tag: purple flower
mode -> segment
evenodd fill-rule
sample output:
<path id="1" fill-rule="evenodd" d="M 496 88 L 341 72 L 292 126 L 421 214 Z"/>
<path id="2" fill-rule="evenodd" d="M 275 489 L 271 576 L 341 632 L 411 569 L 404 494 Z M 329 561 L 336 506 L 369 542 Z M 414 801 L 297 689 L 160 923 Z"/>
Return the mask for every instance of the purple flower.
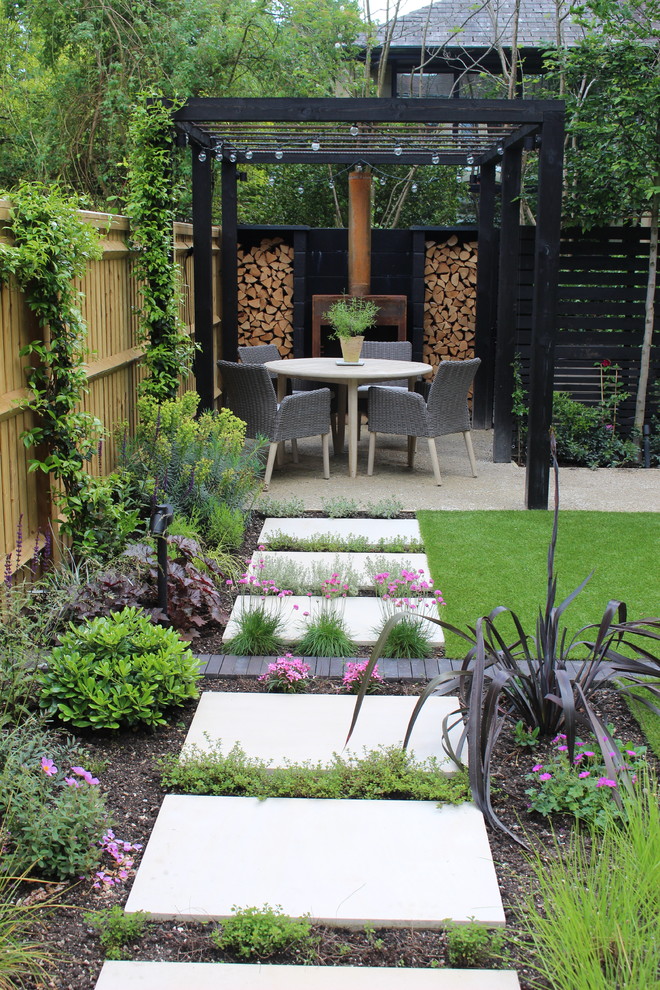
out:
<path id="1" fill-rule="evenodd" d="M 546 781 L 552 778 L 552 774 L 545 772 L 547 773 L 540 774 L 539 779 L 541 781 Z"/>
<path id="2" fill-rule="evenodd" d="M 617 787 L 617 782 L 606 777 L 600 777 L 596 782 L 596 787 L 610 787 L 614 788 Z"/>
<path id="3" fill-rule="evenodd" d="M 582 779 L 590 776 L 590 771 L 586 770 L 581 772 L 580 772 L 578 776 Z"/>
<path id="4" fill-rule="evenodd" d="M 42 756 L 41 763 L 41 767 L 45 774 L 49 776 L 54 776 L 58 772 L 58 768 L 54 764 L 54 762 L 50 759 Z"/>
<path id="5" fill-rule="evenodd" d="M 538 772 L 544 769 L 542 764 L 537 764 L 532 768 L 532 772 Z"/>

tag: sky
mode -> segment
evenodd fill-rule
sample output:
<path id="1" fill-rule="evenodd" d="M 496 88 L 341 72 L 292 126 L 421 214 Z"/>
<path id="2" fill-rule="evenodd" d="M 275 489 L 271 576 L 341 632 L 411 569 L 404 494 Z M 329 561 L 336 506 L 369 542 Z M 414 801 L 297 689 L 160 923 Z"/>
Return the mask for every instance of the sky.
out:
<path id="1" fill-rule="evenodd" d="M 372 19 L 381 23 L 385 22 L 389 18 L 391 18 L 396 8 L 396 0 L 370 0 L 370 7 Z M 399 8 L 399 16 L 428 5 L 431 0 L 401 0 Z M 364 0 L 361 0 L 361 5 L 364 11 L 365 7 Z"/>

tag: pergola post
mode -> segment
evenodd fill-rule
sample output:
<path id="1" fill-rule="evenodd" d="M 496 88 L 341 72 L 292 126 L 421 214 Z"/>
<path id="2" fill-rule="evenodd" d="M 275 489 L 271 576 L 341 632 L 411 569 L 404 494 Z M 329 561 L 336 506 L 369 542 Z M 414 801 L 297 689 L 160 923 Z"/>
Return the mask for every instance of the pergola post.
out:
<path id="1" fill-rule="evenodd" d="M 237 223 L 237 169 L 234 163 L 223 159 L 221 169 L 221 249 L 222 339 L 221 357 L 225 360 L 236 361 L 238 352 L 238 248 Z"/>
<path id="2" fill-rule="evenodd" d="M 497 255 L 496 251 L 497 237 L 494 221 L 495 217 L 495 163 L 491 162 L 481 167 L 479 190 L 478 240 L 474 356 L 482 360 L 475 379 L 472 409 L 472 421 L 475 429 L 490 429 L 493 421 L 493 392 L 497 274 Z"/>
<path id="3" fill-rule="evenodd" d="M 212 227 L 212 155 L 210 150 L 192 141 L 192 197 L 193 243 L 195 340 L 199 348 L 194 356 L 194 371 L 201 410 L 213 409 L 214 404 L 215 365 L 208 355 L 213 355 Z"/>
<path id="4" fill-rule="evenodd" d="M 554 351 L 556 332 L 557 286 L 560 246 L 564 124 L 564 113 L 558 110 L 544 114 L 538 170 L 538 196 L 532 312 L 527 463 L 526 472 L 526 506 L 530 509 L 547 509 L 550 465 L 549 444 L 549 431 L 552 419 Z"/>
<path id="5" fill-rule="evenodd" d="M 519 223 L 522 146 L 518 144 L 505 149 L 502 162 L 501 215 L 498 298 L 497 303 L 497 334 L 495 364 L 493 461 L 497 463 L 510 463 L 513 435 L 512 408 L 512 397 L 514 381 L 513 368 L 516 338 L 517 301 L 519 277 Z"/>

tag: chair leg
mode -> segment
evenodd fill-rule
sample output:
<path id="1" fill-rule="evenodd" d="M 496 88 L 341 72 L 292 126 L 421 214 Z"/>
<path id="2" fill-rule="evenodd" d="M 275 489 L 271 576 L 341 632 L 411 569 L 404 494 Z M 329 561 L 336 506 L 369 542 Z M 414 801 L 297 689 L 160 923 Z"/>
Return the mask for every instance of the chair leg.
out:
<path id="1" fill-rule="evenodd" d="M 376 438 L 376 432 L 370 432 L 369 435 L 368 461 L 367 472 L 368 477 L 373 475 L 374 461 Z"/>
<path id="2" fill-rule="evenodd" d="M 438 486 L 442 485 L 436 446 L 434 437 L 428 437 L 429 451 L 435 479 L 436 483 Z"/>
<path id="3" fill-rule="evenodd" d="M 417 440 L 416 436 L 408 436 L 407 441 L 408 446 L 407 447 L 408 467 L 411 471 L 414 466 L 414 461 L 416 450 L 416 444 Z"/>
<path id="4" fill-rule="evenodd" d="M 292 459 L 294 464 L 298 464 L 299 462 L 298 450 L 297 439 L 293 438 L 291 440 Z"/>
<path id="5" fill-rule="evenodd" d="M 264 482 L 264 489 L 268 489 L 270 482 L 279 445 L 278 441 L 270 444 L 267 461 Z"/>
<path id="6" fill-rule="evenodd" d="M 330 432 L 322 435 L 323 470 L 323 475 L 325 479 L 330 479 L 329 450 Z"/>
<path id="7" fill-rule="evenodd" d="M 475 479 L 478 475 L 477 474 L 476 464 L 470 432 L 466 430 L 463 434 L 472 471 L 472 475 Z"/>

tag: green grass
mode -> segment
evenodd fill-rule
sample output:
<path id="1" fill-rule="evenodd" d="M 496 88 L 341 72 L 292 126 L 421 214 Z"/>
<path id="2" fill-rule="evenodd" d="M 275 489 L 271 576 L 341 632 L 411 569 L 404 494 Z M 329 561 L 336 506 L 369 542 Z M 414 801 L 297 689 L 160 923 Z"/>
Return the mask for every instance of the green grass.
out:
<path id="1" fill-rule="evenodd" d="M 545 603 L 547 576 L 547 553 L 552 527 L 552 511 L 420 511 L 417 515 L 434 585 L 442 590 L 447 605 L 440 610 L 444 620 L 463 629 L 500 604 L 517 611 L 527 631 L 533 632 L 538 608 Z M 594 577 L 564 614 L 564 621 L 572 632 L 591 622 L 599 622 L 608 601 L 614 598 L 627 602 L 629 619 L 657 616 L 660 612 L 657 569 L 660 547 L 660 515 L 653 513 L 619 513 L 560 510 L 556 563 L 559 602 L 564 598 L 594 569 Z M 463 657 L 468 646 L 458 637 L 446 632 L 446 656 Z M 513 625 L 502 616 L 497 626 L 514 640 Z"/>
<path id="2" fill-rule="evenodd" d="M 622 694 L 623 699 L 641 728 L 650 747 L 656 756 L 660 759 L 660 717 L 639 701 Z M 650 702 L 657 705 L 657 699 L 649 692 L 635 687 L 636 692 L 645 695 Z M 621 679 L 621 683 L 625 684 L 625 679 Z"/>

